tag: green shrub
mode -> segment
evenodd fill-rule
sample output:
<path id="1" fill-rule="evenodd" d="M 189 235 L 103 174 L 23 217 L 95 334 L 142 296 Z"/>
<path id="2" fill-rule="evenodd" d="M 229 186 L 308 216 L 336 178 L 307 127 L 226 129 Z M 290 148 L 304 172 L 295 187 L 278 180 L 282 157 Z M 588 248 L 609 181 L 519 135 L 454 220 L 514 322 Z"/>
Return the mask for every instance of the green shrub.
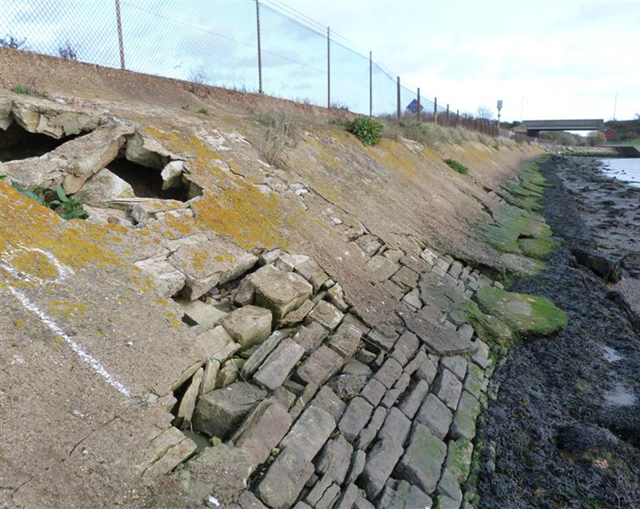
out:
<path id="1" fill-rule="evenodd" d="M 366 146 L 370 146 L 378 144 L 384 128 L 383 124 L 365 116 L 360 116 L 348 123 L 347 130 L 358 138 Z"/>
<path id="2" fill-rule="evenodd" d="M 40 92 L 34 88 L 21 84 L 17 84 L 12 87 L 12 91 L 18 94 L 46 98 L 48 94 Z"/>
<path id="3" fill-rule="evenodd" d="M 50 204 L 61 217 L 66 220 L 75 219 L 83 219 L 89 216 L 86 211 L 82 209 L 81 202 L 77 199 L 68 197 L 65 193 L 60 184 L 58 184 L 56 191 L 58 199 L 50 202 Z"/>
<path id="4" fill-rule="evenodd" d="M 196 112 L 204 115 L 208 115 L 209 113 L 208 109 L 206 108 L 199 108 Z"/>
<path id="5" fill-rule="evenodd" d="M 469 168 L 467 167 L 463 164 L 455 160 L 451 159 L 445 159 L 444 162 L 455 171 L 461 174 L 466 175 L 469 173 Z"/>

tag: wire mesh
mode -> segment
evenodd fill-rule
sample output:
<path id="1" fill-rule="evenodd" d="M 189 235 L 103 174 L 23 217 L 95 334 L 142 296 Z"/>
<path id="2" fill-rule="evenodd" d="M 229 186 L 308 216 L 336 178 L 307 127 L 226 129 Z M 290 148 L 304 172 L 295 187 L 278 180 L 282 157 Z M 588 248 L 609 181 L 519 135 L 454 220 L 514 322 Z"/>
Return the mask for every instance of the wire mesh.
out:
<path id="1" fill-rule="evenodd" d="M 117 0 L 100 2 L 79 0 L 0 0 L 0 45 L 115 68 L 124 67 L 133 71 L 246 91 L 258 92 L 260 70 L 262 74 L 264 92 L 273 96 L 324 106 L 347 109 L 355 113 L 395 117 L 399 106 L 402 117 L 417 116 L 417 90 L 404 85 L 400 86 L 400 104 L 396 76 L 379 62 L 371 61 L 368 52 L 338 34 L 332 33 L 329 38 L 326 27 L 296 11 L 279 0 L 184 0 L 180 2 L 169 0 Z M 421 96 L 421 120 L 434 120 L 434 101 L 423 89 Z M 491 126 L 473 119 L 461 118 L 458 123 L 487 133 Z M 440 99 L 436 108 L 439 124 L 446 118 L 447 105 Z M 119 37 L 117 18 L 119 4 L 122 33 Z M 450 107 L 449 124 L 453 124 L 454 110 Z M 124 48 L 121 63 L 120 42 Z"/>

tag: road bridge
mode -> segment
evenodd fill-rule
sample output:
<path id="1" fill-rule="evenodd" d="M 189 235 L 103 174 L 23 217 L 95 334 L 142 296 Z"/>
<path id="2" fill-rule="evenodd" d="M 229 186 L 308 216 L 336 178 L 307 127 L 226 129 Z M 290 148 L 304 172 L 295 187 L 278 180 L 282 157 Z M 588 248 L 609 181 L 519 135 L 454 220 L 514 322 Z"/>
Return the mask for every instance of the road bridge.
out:
<path id="1" fill-rule="evenodd" d="M 567 119 L 565 120 L 525 120 L 520 127 L 521 131 L 526 129 L 528 136 L 537 137 L 541 131 L 605 131 L 604 119 Z"/>

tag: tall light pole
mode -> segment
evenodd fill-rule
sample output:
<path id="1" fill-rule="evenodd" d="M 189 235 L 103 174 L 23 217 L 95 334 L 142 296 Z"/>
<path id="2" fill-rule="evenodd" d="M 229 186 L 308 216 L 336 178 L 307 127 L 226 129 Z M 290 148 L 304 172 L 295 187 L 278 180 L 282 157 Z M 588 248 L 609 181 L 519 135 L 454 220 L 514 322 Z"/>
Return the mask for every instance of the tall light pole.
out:
<path id="1" fill-rule="evenodd" d="M 503 106 L 503 100 L 499 100 L 497 101 L 498 119 L 498 129 L 500 129 L 501 111 L 501 110 Z"/>

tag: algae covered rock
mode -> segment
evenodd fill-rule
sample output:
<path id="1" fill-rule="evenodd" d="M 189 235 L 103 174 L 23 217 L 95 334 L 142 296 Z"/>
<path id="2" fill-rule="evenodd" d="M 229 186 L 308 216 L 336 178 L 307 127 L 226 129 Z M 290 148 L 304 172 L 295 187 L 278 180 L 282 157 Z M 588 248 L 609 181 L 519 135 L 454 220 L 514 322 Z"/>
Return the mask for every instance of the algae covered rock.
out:
<path id="1" fill-rule="evenodd" d="M 475 302 L 471 301 L 464 304 L 463 312 L 467 320 L 473 327 L 477 335 L 486 342 L 495 343 L 508 347 L 512 344 L 514 337 L 513 333 L 509 326 L 497 317 L 483 313 Z"/>
<path id="2" fill-rule="evenodd" d="M 526 335 L 549 335 L 567 326 L 567 315 L 559 309 L 548 299 L 531 295 L 508 292 L 495 287 L 486 287 L 479 290 L 474 297 L 483 311 L 498 318 L 513 328 L 516 333 Z"/>

